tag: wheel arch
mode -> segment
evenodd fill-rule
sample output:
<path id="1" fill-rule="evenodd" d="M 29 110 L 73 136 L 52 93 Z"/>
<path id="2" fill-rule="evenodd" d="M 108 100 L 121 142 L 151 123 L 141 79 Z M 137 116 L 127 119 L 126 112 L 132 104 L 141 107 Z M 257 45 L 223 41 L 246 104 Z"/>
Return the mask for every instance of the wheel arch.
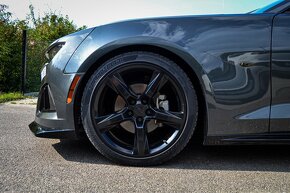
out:
<path id="1" fill-rule="evenodd" d="M 159 54 L 173 61 L 180 66 L 188 76 L 197 92 L 198 101 L 199 109 L 199 113 L 197 125 L 194 136 L 198 140 L 204 140 L 206 136 L 207 130 L 207 110 L 206 101 L 203 83 L 201 79 L 202 74 L 198 77 L 198 72 L 202 72 L 202 68 L 193 57 L 189 54 L 181 50 L 174 48 L 166 46 L 155 45 L 141 44 L 133 44 L 124 46 L 104 52 L 100 57 L 98 54 L 91 54 L 99 57 L 94 58 L 94 60 L 89 59 L 90 63 L 86 62 L 86 68 L 84 71 L 85 73 L 80 82 L 75 94 L 74 107 L 74 111 L 75 127 L 77 135 L 84 138 L 84 130 L 82 126 L 81 119 L 81 112 L 80 105 L 84 89 L 89 79 L 94 72 L 106 61 L 111 58 L 120 54 L 132 51 L 145 51 L 154 53 Z M 90 56 L 91 59 L 94 56 Z"/>

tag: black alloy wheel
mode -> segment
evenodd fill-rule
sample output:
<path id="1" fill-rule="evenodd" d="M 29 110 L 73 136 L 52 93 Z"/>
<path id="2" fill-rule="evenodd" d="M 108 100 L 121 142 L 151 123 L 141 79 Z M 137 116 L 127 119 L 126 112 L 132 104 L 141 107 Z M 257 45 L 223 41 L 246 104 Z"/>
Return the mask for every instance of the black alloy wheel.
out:
<path id="1" fill-rule="evenodd" d="M 106 62 L 93 74 L 85 89 L 82 101 L 82 116 L 84 127 L 88 137 L 94 146 L 104 155 L 112 160 L 122 164 L 131 165 L 152 165 L 161 163 L 171 158 L 180 152 L 188 142 L 192 135 L 196 124 L 198 108 L 195 91 L 187 75 L 173 62 L 159 55 L 147 52 L 131 52 L 117 56 Z"/>

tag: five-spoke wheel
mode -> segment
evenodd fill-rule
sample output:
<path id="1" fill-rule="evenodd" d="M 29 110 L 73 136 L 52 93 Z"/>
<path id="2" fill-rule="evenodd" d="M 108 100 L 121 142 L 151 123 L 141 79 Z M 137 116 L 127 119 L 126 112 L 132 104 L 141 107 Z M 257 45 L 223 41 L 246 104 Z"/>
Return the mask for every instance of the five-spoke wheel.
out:
<path id="1" fill-rule="evenodd" d="M 106 156 L 120 163 L 134 165 L 148 165 L 157 164 L 169 159 L 182 150 L 189 140 L 193 132 L 197 118 L 197 104 L 195 92 L 191 83 L 184 72 L 173 62 L 158 55 L 146 52 L 133 52 L 118 56 L 108 61 L 93 74 L 86 87 L 82 103 L 82 116 L 85 130 L 90 140 L 97 149 Z"/>

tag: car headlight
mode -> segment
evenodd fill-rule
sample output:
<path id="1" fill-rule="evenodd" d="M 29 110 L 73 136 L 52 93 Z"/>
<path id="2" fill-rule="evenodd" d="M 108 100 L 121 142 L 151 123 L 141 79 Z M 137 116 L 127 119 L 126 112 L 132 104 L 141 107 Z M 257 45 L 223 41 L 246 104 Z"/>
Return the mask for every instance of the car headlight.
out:
<path id="1" fill-rule="evenodd" d="M 54 57 L 65 44 L 65 42 L 57 42 L 53 44 L 47 49 L 47 51 L 45 53 L 46 58 L 50 61 L 50 59 L 51 61 Z"/>

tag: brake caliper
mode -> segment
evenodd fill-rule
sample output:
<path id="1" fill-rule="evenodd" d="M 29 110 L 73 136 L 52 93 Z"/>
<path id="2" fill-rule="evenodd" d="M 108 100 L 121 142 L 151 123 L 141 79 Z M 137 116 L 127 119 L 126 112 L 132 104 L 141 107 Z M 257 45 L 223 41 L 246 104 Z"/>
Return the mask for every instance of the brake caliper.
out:
<path id="1" fill-rule="evenodd" d="M 156 99 L 156 104 L 157 108 L 163 110 L 168 111 L 169 109 L 169 101 L 165 99 L 168 97 L 165 95 L 159 95 Z M 163 125 L 162 123 L 158 123 L 157 119 L 155 122 L 156 125 L 157 123 L 158 127 L 162 127 Z"/>
<path id="2" fill-rule="evenodd" d="M 160 109 L 167 111 L 169 110 L 169 101 L 165 99 L 167 98 L 166 95 L 159 95 L 157 99 L 156 105 L 157 103 L 157 108 Z"/>

